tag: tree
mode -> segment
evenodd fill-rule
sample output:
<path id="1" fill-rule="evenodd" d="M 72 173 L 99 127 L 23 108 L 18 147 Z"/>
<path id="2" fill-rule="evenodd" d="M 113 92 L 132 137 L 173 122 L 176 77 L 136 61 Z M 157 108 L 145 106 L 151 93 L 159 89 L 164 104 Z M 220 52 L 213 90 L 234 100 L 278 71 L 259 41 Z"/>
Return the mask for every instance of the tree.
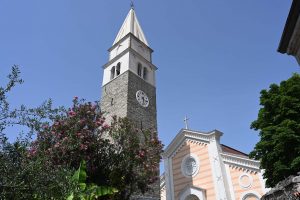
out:
<path id="1" fill-rule="evenodd" d="M 20 108 L 12 109 L 7 101 L 7 97 L 10 91 L 18 84 L 24 83 L 23 82 L 19 75 L 20 73 L 18 66 L 13 66 L 12 71 L 8 76 L 8 84 L 4 87 L 0 87 L 0 174 L 0 199 L 65 199 L 64 196 L 66 196 L 72 186 L 71 176 L 73 172 L 61 167 L 51 168 L 51 166 L 47 165 L 45 157 L 39 157 L 35 159 L 31 159 L 28 155 L 28 150 L 31 144 L 31 136 L 52 120 L 58 116 L 60 116 L 64 108 L 53 109 L 51 100 L 47 101 L 37 108 L 31 108 L 29 109 L 22 105 Z M 28 134 L 20 135 L 15 142 L 9 142 L 4 132 L 7 127 L 16 125 L 29 128 Z"/>
<path id="2" fill-rule="evenodd" d="M 272 187 L 276 185 L 277 183 L 290 175 L 295 174 L 299 171 L 300 167 L 300 74 L 295 74 L 287 80 L 280 83 L 280 85 L 272 84 L 268 90 L 261 90 L 260 104 L 262 107 L 259 111 L 257 119 L 251 123 L 251 129 L 259 130 L 260 140 L 256 145 L 254 149 L 250 154 L 250 157 L 261 160 L 261 167 L 265 169 L 264 176 L 267 180 L 266 181 L 267 186 Z"/>
<path id="3" fill-rule="evenodd" d="M 82 160 L 86 160 L 87 183 L 93 183 L 100 185 L 111 186 L 120 191 L 114 195 L 113 199 L 122 199 L 127 200 L 135 192 L 139 192 L 143 193 L 149 190 L 149 185 L 157 180 L 158 174 L 157 174 L 160 157 L 162 150 L 162 144 L 158 139 L 156 134 L 148 130 L 142 131 L 135 128 L 133 124 L 126 118 L 119 118 L 115 117 L 111 126 L 107 125 L 104 118 L 98 108 L 96 104 L 79 100 L 76 96 L 73 101 L 73 106 L 66 113 L 55 120 L 52 125 L 46 126 L 38 133 L 36 142 L 34 141 L 29 151 L 32 158 L 47 155 L 49 165 L 56 166 L 62 166 L 65 168 L 76 169 L 79 167 Z"/>
<path id="4" fill-rule="evenodd" d="M 4 136 L 4 131 L 7 127 L 12 126 L 21 126 L 29 128 L 29 134 L 33 134 L 38 132 L 44 125 L 49 123 L 52 120 L 59 116 L 65 112 L 65 108 L 63 107 L 53 108 L 52 100 L 50 99 L 46 101 L 39 106 L 35 108 L 28 108 L 22 104 L 19 108 L 12 109 L 7 99 L 8 93 L 18 84 L 22 84 L 24 81 L 20 77 L 20 71 L 18 66 L 14 65 L 10 74 L 7 76 L 9 80 L 6 86 L 2 87 L 0 85 L 0 139 L 4 139 L 5 135 Z"/>
<path id="5" fill-rule="evenodd" d="M 67 200 L 74 200 L 78 199 L 83 200 L 93 200 L 98 199 L 101 197 L 114 194 L 114 193 L 118 192 L 116 189 L 108 186 L 99 186 L 92 183 L 93 184 L 86 184 L 87 175 L 86 170 L 86 162 L 82 161 L 79 168 L 74 174 L 72 178 L 76 184 L 75 191 L 74 189 L 68 197 Z"/>
<path id="6" fill-rule="evenodd" d="M 73 187 L 73 183 L 71 179 L 72 171 L 58 166 L 55 168 L 46 164 L 45 158 L 41 157 L 33 160 L 28 157 L 27 149 L 29 146 L 26 142 L 18 140 L 12 143 L 7 142 L 3 145 L 4 147 L 0 153 L 0 170 L 1 174 L 0 179 L 0 199 L 13 199 L 17 200 L 22 199 L 36 199 L 40 200 L 45 199 L 65 199 L 69 192 Z"/>

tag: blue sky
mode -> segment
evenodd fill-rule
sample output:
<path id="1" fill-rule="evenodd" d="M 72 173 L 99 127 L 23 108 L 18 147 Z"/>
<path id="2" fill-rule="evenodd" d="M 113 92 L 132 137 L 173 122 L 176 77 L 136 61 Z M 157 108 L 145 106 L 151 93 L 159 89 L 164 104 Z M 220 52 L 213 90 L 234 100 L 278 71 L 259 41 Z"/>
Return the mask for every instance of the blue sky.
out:
<path id="1" fill-rule="evenodd" d="M 220 142 L 247 153 L 251 151 L 258 140 L 258 133 L 250 129 L 251 122 L 256 119 L 259 108 L 259 92 L 273 83 L 277 83 L 289 77 L 300 69 L 293 57 L 276 52 L 292 0 L 276 0 L 268 1 L 254 0 L 250 1 L 230 0 L 225 1 L 215 0 L 206 1 L 200 0 L 183 1 L 179 0 L 135 0 L 135 9 L 139 20 L 151 48 L 154 49 L 153 62 L 158 68 L 157 75 L 157 102 L 159 135 L 164 144 L 168 144 L 184 125 L 183 119 L 186 114 L 189 118 L 190 129 L 208 131 L 217 129 L 225 133 Z M 40 105 L 45 99 L 52 98 L 56 105 L 69 106 L 73 97 L 78 96 L 91 101 L 99 100 L 101 95 L 102 67 L 108 60 L 107 50 L 112 44 L 129 10 L 130 1 L 120 0 L 63 0 L 42 1 L 36 0 L 19 1 L 15 0 L 0 0 L 0 86 L 7 81 L 6 76 L 14 63 L 20 66 L 25 83 L 15 88 L 8 98 L 13 106 L 24 104 L 32 107 Z M 15 138 L 15 134 L 10 133 L 10 138 Z"/>

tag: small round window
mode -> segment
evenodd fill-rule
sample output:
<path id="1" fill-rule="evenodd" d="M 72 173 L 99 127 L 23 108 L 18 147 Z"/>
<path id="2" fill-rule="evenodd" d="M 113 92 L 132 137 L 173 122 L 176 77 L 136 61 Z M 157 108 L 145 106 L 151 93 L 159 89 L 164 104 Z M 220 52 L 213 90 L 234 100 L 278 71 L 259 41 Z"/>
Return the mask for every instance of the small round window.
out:
<path id="1" fill-rule="evenodd" d="M 184 176 L 189 177 L 195 176 L 198 172 L 199 168 L 199 162 L 196 156 L 192 155 L 188 155 L 182 160 L 181 169 Z"/>

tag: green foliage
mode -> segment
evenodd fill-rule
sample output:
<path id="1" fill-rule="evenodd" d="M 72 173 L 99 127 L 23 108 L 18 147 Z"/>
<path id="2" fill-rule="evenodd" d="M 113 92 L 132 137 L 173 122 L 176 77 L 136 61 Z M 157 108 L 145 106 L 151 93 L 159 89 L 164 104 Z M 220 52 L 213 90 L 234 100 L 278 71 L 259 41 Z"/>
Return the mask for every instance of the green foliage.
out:
<path id="1" fill-rule="evenodd" d="M 3 137 L 3 130 L 8 126 L 15 123 L 11 120 L 15 116 L 13 111 L 10 110 L 9 104 L 7 100 L 7 93 L 10 92 L 13 87 L 18 84 L 22 84 L 24 82 L 23 81 L 19 76 L 20 72 L 18 66 L 16 66 L 16 65 L 12 67 L 12 72 L 7 76 L 9 80 L 6 86 L 5 87 L 1 87 L 0 85 L 0 138 L 2 134 L 2 139 Z"/>
<path id="2" fill-rule="evenodd" d="M 262 90 L 261 92 L 260 103 L 262 107 L 259 112 L 257 120 L 253 121 L 250 127 L 256 130 L 260 130 L 260 140 L 256 145 L 254 150 L 250 154 L 251 157 L 261 160 L 261 166 L 265 171 L 264 176 L 267 180 L 267 186 L 272 187 L 276 185 L 277 183 L 290 175 L 295 174 L 299 171 L 300 167 L 300 74 L 295 74 L 287 80 L 280 83 L 280 85 L 272 84 L 269 90 Z"/>
<path id="3" fill-rule="evenodd" d="M 23 81 L 19 76 L 20 72 L 18 66 L 13 66 L 11 74 L 8 75 L 8 84 L 4 87 L 0 87 L 0 199 L 56 199 L 66 199 L 63 197 L 68 194 L 72 184 L 68 177 L 72 175 L 72 171 L 58 166 L 56 168 L 52 168 L 47 162 L 44 156 L 36 157 L 33 159 L 28 155 L 32 152 L 27 151 L 31 145 L 31 135 L 38 131 L 52 120 L 61 114 L 64 110 L 63 108 L 55 109 L 52 108 L 52 101 L 48 100 L 39 107 L 29 109 L 22 105 L 20 108 L 14 109 L 11 108 L 7 99 L 9 92 L 18 84 L 24 83 Z M 5 134 L 5 129 L 10 126 L 20 126 L 21 129 L 25 127 L 25 130 L 29 130 L 28 134 L 22 135 L 14 142 L 9 142 Z"/>
<path id="4" fill-rule="evenodd" d="M 50 99 L 41 104 L 39 107 L 33 108 L 28 108 L 22 104 L 19 108 L 12 109 L 7 101 L 7 97 L 10 91 L 18 84 L 22 84 L 24 81 L 20 77 L 20 71 L 18 66 L 14 65 L 10 74 L 7 76 L 9 80 L 5 87 L 0 87 L 0 140 L 5 140 L 4 130 L 8 127 L 13 126 L 19 126 L 29 128 L 29 136 L 40 131 L 42 127 L 59 116 L 65 112 L 64 107 L 54 108 L 52 106 L 52 100 Z"/>
<path id="5" fill-rule="evenodd" d="M 29 145 L 26 141 L 18 140 L 12 143 L 6 142 L 2 144 L 3 148 L 0 152 L 0 170 L 1 174 L 0 179 L 0 199 L 16 199 L 14 200 L 23 199 L 61 199 L 68 194 L 73 185 L 70 179 L 72 172 L 60 167 L 52 168 L 43 157 L 38 157 L 32 160 L 28 155 L 28 149 Z"/>
<path id="6" fill-rule="evenodd" d="M 115 118 L 111 126 L 107 125 L 102 115 L 98 110 L 97 104 L 87 103 L 80 101 L 75 97 L 73 102 L 73 106 L 63 115 L 55 120 L 52 125 L 44 127 L 31 147 L 30 152 L 32 157 L 46 155 L 52 166 L 64 166 L 65 168 L 76 169 L 79 167 L 81 160 L 86 160 L 87 183 L 94 183 L 98 185 L 108 185 L 118 189 L 118 193 L 113 195 L 112 199 L 129 199 L 134 192 L 139 192 L 143 193 L 149 190 L 149 185 L 157 180 L 159 175 L 157 174 L 162 148 L 161 142 L 157 139 L 157 134 L 150 131 L 139 131 L 127 118 L 119 119 Z"/>
<path id="7" fill-rule="evenodd" d="M 86 168 L 86 162 L 82 161 L 78 169 L 74 174 L 72 178 L 73 180 L 77 185 L 76 190 L 71 193 L 67 199 L 68 200 L 74 200 L 78 199 L 83 200 L 92 200 L 97 199 L 104 196 L 111 195 L 119 191 L 117 189 L 107 186 L 98 186 L 94 184 L 87 184 L 86 181 L 87 177 Z"/>
<path id="8" fill-rule="evenodd" d="M 128 118 L 117 118 L 115 117 L 110 130 L 110 136 L 113 137 L 115 153 L 111 155 L 112 161 L 111 165 L 112 169 L 109 177 L 112 185 L 120 190 L 119 194 L 115 195 L 115 199 L 129 199 L 132 194 L 138 191 L 144 193 L 150 189 L 149 185 L 157 181 L 159 176 L 158 172 L 158 168 L 163 146 L 157 137 L 157 133 L 146 130 L 140 130 L 135 128 L 135 127 Z"/>

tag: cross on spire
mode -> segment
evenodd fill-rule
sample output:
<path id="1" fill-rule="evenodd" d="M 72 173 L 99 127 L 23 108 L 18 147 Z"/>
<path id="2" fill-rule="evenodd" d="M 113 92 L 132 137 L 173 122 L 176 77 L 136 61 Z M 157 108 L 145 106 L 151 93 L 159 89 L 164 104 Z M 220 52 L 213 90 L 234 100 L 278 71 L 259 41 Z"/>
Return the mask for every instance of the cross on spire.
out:
<path id="1" fill-rule="evenodd" d="M 189 118 L 186 117 L 188 116 L 185 116 L 184 121 L 185 125 L 185 129 L 189 129 L 188 122 Z"/>
<path id="2" fill-rule="evenodd" d="M 134 4 L 133 0 L 131 0 L 130 8 L 131 7 L 133 10 L 134 8 Z"/>

